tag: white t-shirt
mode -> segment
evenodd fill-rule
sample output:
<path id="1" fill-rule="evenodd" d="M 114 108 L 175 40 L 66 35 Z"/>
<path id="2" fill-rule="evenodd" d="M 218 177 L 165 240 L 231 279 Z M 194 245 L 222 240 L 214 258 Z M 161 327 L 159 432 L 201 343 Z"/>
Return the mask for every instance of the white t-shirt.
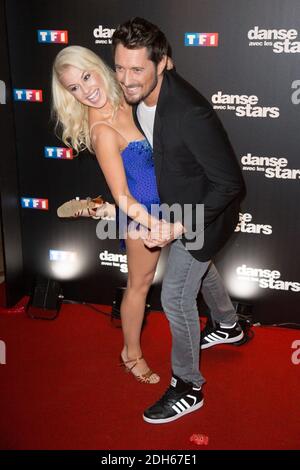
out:
<path id="1" fill-rule="evenodd" d="M 137 110 L 137 114 L 138 120 L 151 146 L 152 148 L 153 146 L 153 132 L 155 115 L 156 109 L 156 105 L 150 107 L 146 105 L 142 100 L 138 105 Z"/>

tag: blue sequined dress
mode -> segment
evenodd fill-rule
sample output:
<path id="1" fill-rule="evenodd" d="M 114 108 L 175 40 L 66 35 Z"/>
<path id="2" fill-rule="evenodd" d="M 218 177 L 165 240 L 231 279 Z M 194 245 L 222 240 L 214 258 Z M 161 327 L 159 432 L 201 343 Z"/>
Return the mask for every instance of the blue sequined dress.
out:
<path id="1" fill-rule="evenodd" d="M 131 141 L 121 153 L 122 158 L 127 180 L 128 187 L 131 194 L 139 203 L 143 204 L 149 213 L 159 218 L 158 205 L 161 203 L 158 195 L 152 149 L 147 139 Z M 119 209 L 117 209 L 117 220 L 119 231 L 121 249 L 125 249 L 125 244 L 123 235 L 125 234 L 132 219 L 127 216 Z M 134 226 L 139 230 L 139 224 Z"/>

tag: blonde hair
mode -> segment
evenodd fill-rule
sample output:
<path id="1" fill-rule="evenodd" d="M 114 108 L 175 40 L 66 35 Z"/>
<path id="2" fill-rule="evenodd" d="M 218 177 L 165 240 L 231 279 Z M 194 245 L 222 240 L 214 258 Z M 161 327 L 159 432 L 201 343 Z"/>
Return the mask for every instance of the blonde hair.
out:
<path id="1" fill-rule="evenodd" d="M 123 96 L 121 88 L 115 77 L 114 72 L 92 51 L 86 48 L 79 46 L 68 46 L 60 51 L 57 55 L 54 62 L 52 72 L 52 115 L 55 120 L 55 132 L 61 127 L 61 138 L 66 146 L 74 148 L 78 153 L 86 148 L 93 153 L 89 130 L 88 115 L 88 106 L 81 103 L 68 91 L 65 89 L 60 81 L 60 77 L 67 67 L 72 66 L 76 67 L 82 70 L 97 72 L 102 78 L 109 102 L 112 106 L 115 114 L 120 104 Z"/>

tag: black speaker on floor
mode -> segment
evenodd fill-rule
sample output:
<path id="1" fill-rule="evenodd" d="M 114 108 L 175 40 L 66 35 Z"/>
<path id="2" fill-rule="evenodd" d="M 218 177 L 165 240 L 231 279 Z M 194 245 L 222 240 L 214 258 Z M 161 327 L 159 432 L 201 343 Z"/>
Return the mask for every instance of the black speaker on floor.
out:
<path id="1" fill-rule="evenodd" d="M 36 319 L 54 320 L 58 316 L 62 302 L 63 298 L 62 289 L 60 285 L 57 281 L 42 277 L 43 276 L 38 276 L 31 296 L 27 306 L 27 313 L 31 318 Z"/>

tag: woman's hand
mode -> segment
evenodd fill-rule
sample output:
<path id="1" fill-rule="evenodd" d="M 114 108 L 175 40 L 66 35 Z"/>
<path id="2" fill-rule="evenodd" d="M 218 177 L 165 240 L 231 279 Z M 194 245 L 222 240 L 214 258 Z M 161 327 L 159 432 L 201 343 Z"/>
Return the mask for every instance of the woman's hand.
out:
<path id="1" fill-rule="evenodd" d="M 157 247 L 161 247 L 161 248 L 165 246 L 175 239 L 180 237 L 186 230 L 183 225 L 179 222 L 175 222 L 174 224 L 166 222 L 165 220 L 161 220 L 151 225 L 151 229 L 148 233 L 148 237 L 144 239 L 144 244 L 149 248 Z"/>

